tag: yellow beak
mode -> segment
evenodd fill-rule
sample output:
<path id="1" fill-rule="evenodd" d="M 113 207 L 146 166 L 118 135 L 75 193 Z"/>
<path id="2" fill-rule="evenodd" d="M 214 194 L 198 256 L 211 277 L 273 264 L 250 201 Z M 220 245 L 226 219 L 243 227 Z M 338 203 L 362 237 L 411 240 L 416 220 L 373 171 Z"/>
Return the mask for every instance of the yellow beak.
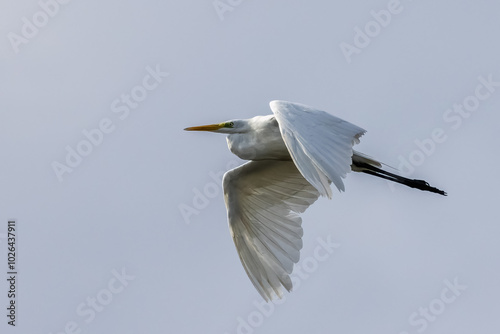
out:
<path id="1" fill-rule="evenodd" d="M 223 127 L 222 125 L 218 124 L 210 124 L 212 125 L 207 125 L 190 127 L 183 129 L 186 131 L 215 131 Z"/>

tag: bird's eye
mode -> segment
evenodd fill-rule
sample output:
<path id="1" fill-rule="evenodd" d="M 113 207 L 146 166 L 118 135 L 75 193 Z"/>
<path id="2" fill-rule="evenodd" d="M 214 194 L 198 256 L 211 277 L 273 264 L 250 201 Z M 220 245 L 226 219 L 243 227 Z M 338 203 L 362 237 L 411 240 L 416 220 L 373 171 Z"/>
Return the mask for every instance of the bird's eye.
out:
<path id="1" fill-rule="evenodd" d="M 226 125 L 226 127 L 230 127 L 230 128 L 234 127 L 234 122 L 227 122 Z"/>

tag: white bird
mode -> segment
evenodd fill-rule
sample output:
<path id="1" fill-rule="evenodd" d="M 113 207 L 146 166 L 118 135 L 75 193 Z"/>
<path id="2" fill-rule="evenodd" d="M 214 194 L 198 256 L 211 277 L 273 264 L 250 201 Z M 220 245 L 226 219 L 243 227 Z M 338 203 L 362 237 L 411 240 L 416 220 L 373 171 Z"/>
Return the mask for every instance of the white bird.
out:
<path id="1" fill-rule="evenodd" d="M 344 191 L 343 179 L 349 171 L 363 172 L 416 188 L 446 195 L 443 191 L 428 185 L 425 181 L 409 179 L 381 170 L 381 163 L 353 150 L 353 145 L 358 143 L 365 130 L 330 114 L 305 105 L 283 101 L 273 101 L 269 104 L 274 115 L 258 116 L 244 120 L 230 120 L 223 123 L 186 128 L 187 131 L 209 131 L 228 134 L 227 141 L 230 151 L 242 159 L 250 161 L 225 173 L 223 180 L 224 197 L 227 210 L 230 231 L 243 267 L 256 289 L 267 302 L 276 295 L 281 299 L 283 286 L 289 292 L 292 288 L 291 274 L 295 263 L 299 261 L 303 232 L 299 214 L 303 212 L 321 196 L 332 197 L 331 182 L 340 191 Z"/>

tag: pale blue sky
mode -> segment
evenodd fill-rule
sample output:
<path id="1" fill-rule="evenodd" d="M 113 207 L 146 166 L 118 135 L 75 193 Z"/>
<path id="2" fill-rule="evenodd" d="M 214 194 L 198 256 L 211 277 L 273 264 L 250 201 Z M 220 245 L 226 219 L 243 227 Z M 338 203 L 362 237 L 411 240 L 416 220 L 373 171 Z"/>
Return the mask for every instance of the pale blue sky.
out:
<path id="1" fill-rule="evenodd" d="M 164 333 L 489 333 L 499 329 L 500 251 L 498 218 L 497 125 L 500 120 L 499 5 L 484 1 L 309 1 L 163 1 L 123 2 L 24 0 L 0 5 L 0 94 L 0 151 L 2 155 L 0 205 L 0 267 L 6 268 L 6 244 L 4 236 L 9 218 L 17 218 L 19 238 L 18 327 L 8 327 L 2 306 L 1 333 Z M 295 271 L 296 290 L 277 306 L 265 306 L 242 268 L 229 233 L 219 180 L 223 172 L 241 162 L 229 152 L 223 135 L 183 132 L 184 127 L 271 113 L 267 104 L 274 99 L 295 101 L 325 110 L 368 130 L 357 149 L 394 167 L 413 170 L 412 177 L 424 179 L 448 192 L 448 198 L 394 185 L 367 175 L 350 174 L 345 181 L 346 193 L 334 193 L 333 200 L 320 199 L 303 215 L 304 243 L 301 262 Z M 7 305 L 7 282 L 0 284 L 0 304 Z M 180 213 L 190 207 L 190 217 Z"/>

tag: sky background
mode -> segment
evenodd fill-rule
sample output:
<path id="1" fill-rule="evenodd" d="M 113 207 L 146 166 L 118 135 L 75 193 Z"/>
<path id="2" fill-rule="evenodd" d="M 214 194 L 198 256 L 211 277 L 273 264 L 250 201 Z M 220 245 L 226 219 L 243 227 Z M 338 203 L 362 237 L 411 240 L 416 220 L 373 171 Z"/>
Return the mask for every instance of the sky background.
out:
<path id="1" fill-rule="evenodd" d="M 2 333 L 369 333 L 496 333 L 500 325 L 500 242 L 497 129 L 500 118 L 500 23 L 498 19 L 500 4 L 487 1 L 274 1 L 72 1 L 60 4 L 53 0 L 3 1 L 0 7 L 0 155 L 0 265 L 2 269 L 0 328 Z M 183 132 L 184 127 L 270 114 L 268 103 L 276 98 L 316 106 L 368 130 L 356 149 L 448 192 L 448 197 L 393 185 L 367 175 L 349 174 L 345 181 L 346 192 L 318 200 L 303 216 L 304 240 L 300 265 L 294 269 L 295 290 L 277 304 L 265 304 L 243 270 L 228 230 L 220 182 L 221 174 L 241 162 L 227 150 L 225 135 Z M 7 220 L 17 220 L 17 327 L 7 325 Z"/>

